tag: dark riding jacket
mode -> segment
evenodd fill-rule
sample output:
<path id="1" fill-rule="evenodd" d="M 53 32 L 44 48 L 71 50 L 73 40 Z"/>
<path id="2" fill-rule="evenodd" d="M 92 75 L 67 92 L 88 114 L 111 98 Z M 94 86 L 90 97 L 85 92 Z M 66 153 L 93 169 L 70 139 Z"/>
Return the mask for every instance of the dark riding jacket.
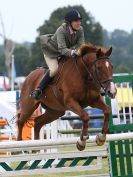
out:
<path id="1" fill-rule="evenodd" d="M 56 58 L 60 56 L 66 56 L 70 57 L 72 49 L 76 49 L 81 46 L 80 45 L 84 43 L 84 31 L 82 25 L 78 31 L 72 33 L 70 32 L 70 28 L 68 24 L 67 23 L 64 23 L 56 30 L 55 34 L 49 34 L 40 36 L 40 40 L 42 49 L 44 54 L 49 57 L 52 58 Z"/>

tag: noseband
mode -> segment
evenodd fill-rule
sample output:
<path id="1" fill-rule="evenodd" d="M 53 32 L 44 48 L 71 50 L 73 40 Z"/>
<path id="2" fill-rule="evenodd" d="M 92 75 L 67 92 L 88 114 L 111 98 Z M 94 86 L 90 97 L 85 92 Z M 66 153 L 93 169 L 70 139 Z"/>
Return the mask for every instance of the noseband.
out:
<path id="1" fill-rule="evenodd" d="M 112 76 L 106 80 L 103 80 L 101 81 L 98 76 L 98 71 L 96 65 L 96 63 L 100 60 L 105 60 L 109 62 L 110 63 L 111 63 L 109 59 L 110 58 L 106 56 L 102 57 L 96 58 L 96 60 L 94 60 L 91 67 L 95 69 L 92 71 L 95 71 L 91 73 L 91 70 L 89 70 L 83 58 L 83 56 L 81 60 L 83 64 L 85 69 L 90 77 L 91 78 L 95 81 L 96 81 L 96 82 L 100 87 L 101 88 L 103 89 L 105 93 L 106 93 L 108 86 L 108 84 L 105 88 L 105 84 L 108 83 L 109 84 L 112 80 Z"/>

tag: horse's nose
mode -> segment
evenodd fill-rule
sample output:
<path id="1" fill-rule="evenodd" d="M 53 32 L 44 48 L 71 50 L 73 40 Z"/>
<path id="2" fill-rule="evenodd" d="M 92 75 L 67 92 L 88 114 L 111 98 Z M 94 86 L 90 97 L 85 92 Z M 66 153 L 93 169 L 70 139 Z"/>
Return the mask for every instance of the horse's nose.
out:
<path id="1" fill-rule="evenodd" d="M 107 93 L 109 97 L 114 98 L 115 97 L 113 93 L 110 92 L 110 89 Z"/>
<path id="2" fill-rule="evenodd" d="M 111 93 L 112 93 L 116 94 L 117 90 L 115 85 L 114 82 L 111 82 L 110 85 L 110 89 L 109 89 Z"/>
<path id="3" fill-rule="evenodd" d="M 105 96 L 105 94 L 106 94 L 104 89 L 102 88 L 101 87 L 100 92 L 101 96 Z"/>
<path id="4" fill-rule="evenodd" d="M 115 98 L 117 92 L 116 88 L 114 92 L 113 92 L 110 90 L 107 91 L 108 96 L 111 98 Z"/>

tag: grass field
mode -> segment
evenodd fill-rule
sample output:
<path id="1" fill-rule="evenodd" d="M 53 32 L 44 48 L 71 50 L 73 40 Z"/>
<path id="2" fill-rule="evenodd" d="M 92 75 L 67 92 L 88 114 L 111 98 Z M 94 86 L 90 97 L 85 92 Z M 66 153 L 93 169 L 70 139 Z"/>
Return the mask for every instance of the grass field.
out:
<path id="1" fill-rule="evenodd" d="M 71 177 L 83 175 L 99 174 L 104 174 L 109 173 L 108 162 L 108 160 L 106 159 L 104 159 L 104 168 L 102 170 L 98 170 L 94 171 L 95 170 L 91 171 L 78 172 L 68 173 L 64 173 L 50 174 L 46 174 L 46 173 L 43 175 L 35 175 L 37 174 L 33 175 L 24 175 L 19 177 L 68 177 L 66 176 Z"/>

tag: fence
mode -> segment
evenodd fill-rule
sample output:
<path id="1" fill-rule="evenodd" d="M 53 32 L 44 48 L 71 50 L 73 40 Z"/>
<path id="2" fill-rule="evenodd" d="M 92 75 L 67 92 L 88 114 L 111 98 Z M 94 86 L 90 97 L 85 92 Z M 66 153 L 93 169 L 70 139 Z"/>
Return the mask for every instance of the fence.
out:
<path id="1" fill-rule="evenodd" d="M 94 150 L 96 149 L 87 150 L 82 152 L 77 151 L 73 151 L 67 152 L 69 151 L 59 152 L 52 152 L 48 153 L 44 152 L 33 154 L 34 153 L 5 156 L 0 156 L 0 166 L 5 170 L 0 173 L 1 177 L 8 176 L 16 176 L 24 174 L 40 174 L 51 173 L 72 172 L 78 171 L 93 170 L 102 169 L 103 167 L 102 159 L 107 156 L 107 149 L 103 148 L 105 149 Z M 62 138 L 64 139 L 46 140 L 35 140 L 19 142 L 12 141 L 8 142 L 1 142 L 0 147 L 0 152 L 6 151 L 9 152 L 24 151 L 39 150 L 41 149 L 46 150 L 48 147 L 49 149 L 56 148 L 64 148 L 62 147 L 67 145 L 70 147 L 71 145 L 75 145 L 78 139 L 79 138 L 70 138 L 66 139 Z M 107 135 L 107 141 L 111 141 L 127 139 L 127 140 L 131 138 L 133 139 L 133 131 L 132 133 L 128 133 L 118 134 Z M 96 136 L 91 136 L 87 143 L 95 143 Z M 12 166 L 12 162 L 14 162 L 18 163 L 15 169 Z M 95 164 L 94 165 L 93 160 L 96 160 Z M 79 165 L 79 162 L 83 163 Z"/>
<path id="2" fill-rule="evenodd" d="M 119 93 L 116 98 L 116 103 L 115 108 L 117 108 L 116 111 L 116 116 L 114 119 L 112 115 L 110 117 L 110 133 L 115 133 L 117 137 L 117 133 L 130 132 L 131 135 L 133 131 L 133 75 L 126 75 L 124 76 L 116 76 L 115 75 L 114 80 L 116 84 L 119 89 Z M 133 140 L 130 138 L 126 140 L 120 140 L 114 141 L 109 143 L 110 159 L 110 164 L 111 176 L 114 177 L 129 177 L 133 176 Z M 107 97 L 107 102 L 112 106 L 110 101 Z M 118 103 L 118 99 L 121 100 L 121 105 L 119 104 Z"/>

